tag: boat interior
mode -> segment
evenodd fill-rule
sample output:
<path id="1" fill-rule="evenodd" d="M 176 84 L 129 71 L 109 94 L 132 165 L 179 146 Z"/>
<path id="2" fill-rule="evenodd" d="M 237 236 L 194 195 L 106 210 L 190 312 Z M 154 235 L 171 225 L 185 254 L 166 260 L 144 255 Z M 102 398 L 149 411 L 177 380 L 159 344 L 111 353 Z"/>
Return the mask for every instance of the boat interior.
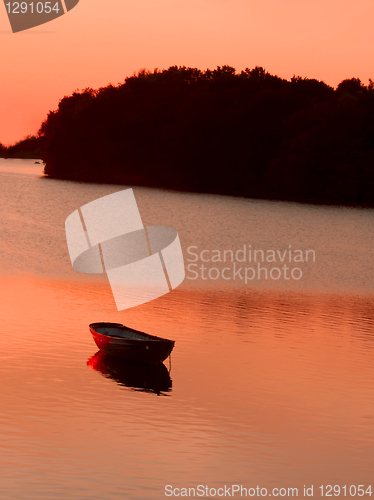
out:
<path id="1" fill-rule="evenodd" d="M 130 329 L 127 329 L 124 325 L 123 327 L 117 326 L 119 327 L 107 326 L 95 326 L 94 329 L 97 332 L 104 335 L 119 337 L 133 339 L 149 341 L 153 339 L 147 338 L 146 334 L 142 334 Z"/>

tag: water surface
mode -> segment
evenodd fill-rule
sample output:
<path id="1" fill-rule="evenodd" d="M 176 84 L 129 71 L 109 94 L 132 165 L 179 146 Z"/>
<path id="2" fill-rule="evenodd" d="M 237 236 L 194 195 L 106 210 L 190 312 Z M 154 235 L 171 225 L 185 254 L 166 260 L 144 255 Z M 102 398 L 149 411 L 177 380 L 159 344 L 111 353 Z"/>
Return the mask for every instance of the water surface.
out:
<path id="1" fill-rule="evenodd" d="M 369 485 L 373 477 L 374 414 L 373 255 L 373 210 L 315 206 L 133 188 L 145 225 L 169 225 L 178 229 L 187 265 L 191 264 L 191 248 L 199 255 L 198 266 L 232 269 L 233 262 L 203 262 L 200 258 L 212 257 L 213 250 L 239 250 L 245 245 L 261 250 L 314 249 L 315 261 L 297 263 L 303 274 L 300 280 L 242 279 L 192 279 L 189 271 L 184 283 L 172 293 L 131 310 L 117 312 L 106 277 L 76 273 L 71 267 L 65 240 L 64 221 L 69 214 L 83 204 L 127 186 L 86 184 L 42 178 L 34 162 L 0 161 L 1 196 L 0 297 L 2 308 L 0 415 L 0 499 L 76 498 L 103 499 L 165 499 L 165 485 L 187 487 L 241 484 L 245 487 L 298 487 L 301 499 L 303 486 L 314 484 L 314 498 L 319 498 L 318 487 L 326 484 Z M 158 384 L 156 374 L 128 370 L 123 373 L 101 359 L 86 326 L 92 321 L 120 322 L 177 341 L 171 359 L 170 385 L 168 381 L 169 360 Z M 269 270 L 280 263 L 261 263 Z M 256 265 L 245 261 L 244 267 Z"/>

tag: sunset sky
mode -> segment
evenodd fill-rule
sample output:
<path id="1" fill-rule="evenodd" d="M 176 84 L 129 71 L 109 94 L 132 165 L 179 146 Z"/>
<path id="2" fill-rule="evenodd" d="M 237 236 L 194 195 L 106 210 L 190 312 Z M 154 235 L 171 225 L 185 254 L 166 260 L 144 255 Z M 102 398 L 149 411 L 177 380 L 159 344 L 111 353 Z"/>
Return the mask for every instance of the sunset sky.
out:
<path id="1" fill-rule="evenodd" d="M 166 68 L 172 65 L 185 65 L 205 69 L 227 64 L 241 70 L 247 67 L 262 66 L 271 73 L 287 78 L 297 75 L 321 79 L 334 87 L 344 78 L 357 77 L 367 84 L 370 77 L 374 79 L 374 4 L 372 0 L 338 0 L 117 0 L 80 0 L 79 4 L 67 14 L 43 26 L 15 34 L 11 32 L 5 8 L 0 5 L 1 72 L 0 85 L 0 142 L 8 144 L 36 131 L 50 109 L 56 109 L 60 98 L 78 89 L 116 84 L 140 69 Z"/>

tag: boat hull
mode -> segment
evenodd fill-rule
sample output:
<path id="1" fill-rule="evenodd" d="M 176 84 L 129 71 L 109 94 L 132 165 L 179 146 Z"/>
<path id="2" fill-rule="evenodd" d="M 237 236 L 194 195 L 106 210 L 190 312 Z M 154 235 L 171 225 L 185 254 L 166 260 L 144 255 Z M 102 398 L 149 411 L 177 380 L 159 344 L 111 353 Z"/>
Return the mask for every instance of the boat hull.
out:
<path id="1" fill-rule="evenodd" d="M 100 351 L 106 355 L 134 362 L 155 365 L 162 363 L 170 354 L 174 347 L 174 341 L 168 340 L 153 336 L 127 328 L 123 325 L 110 323 L 96 323 L 89 326 L 91 333 L 96 344 Z M 110 328 L 112 331 L 118 328 L 118 334 L 126 335 L 126 332 L 136 332 L 137 336 L 142 338 L 128 338 L 121 336 L 111 335 L 97 331 L 98 328 L 102 329 L 106 327 Z"/>

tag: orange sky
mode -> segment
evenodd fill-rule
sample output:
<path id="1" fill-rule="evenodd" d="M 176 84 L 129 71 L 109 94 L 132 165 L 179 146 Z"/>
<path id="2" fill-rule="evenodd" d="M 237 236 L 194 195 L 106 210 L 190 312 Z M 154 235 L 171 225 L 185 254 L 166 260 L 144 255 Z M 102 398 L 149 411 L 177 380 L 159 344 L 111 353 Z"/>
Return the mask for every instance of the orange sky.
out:
<path id="1" fill-rule="evenodd" d="M 0 5 L 1 76 L 0 81 L 0 142 L 8 144 L 36 131 L 50 109 L 55 109 L 60 98 L 79 88 L 104 86 L 110 82 L 116 84 L 139 69 L 165 68 L 171 65 L 195 66 L 203 69 L 228 64 L 240 69 L 260 65 L 270 72 L 289 79 L 293 74 L 321 79 L 334 86 L 344 78 L 359 77 L 365 84 L 374 74 L 374 3 L 370 0 L 349 1 L 345 0 L 94 0 L 80 0 L 79 4 L 67 14 L 49 23 L 25 32 L 12 34 L 4 6 Z"/>

